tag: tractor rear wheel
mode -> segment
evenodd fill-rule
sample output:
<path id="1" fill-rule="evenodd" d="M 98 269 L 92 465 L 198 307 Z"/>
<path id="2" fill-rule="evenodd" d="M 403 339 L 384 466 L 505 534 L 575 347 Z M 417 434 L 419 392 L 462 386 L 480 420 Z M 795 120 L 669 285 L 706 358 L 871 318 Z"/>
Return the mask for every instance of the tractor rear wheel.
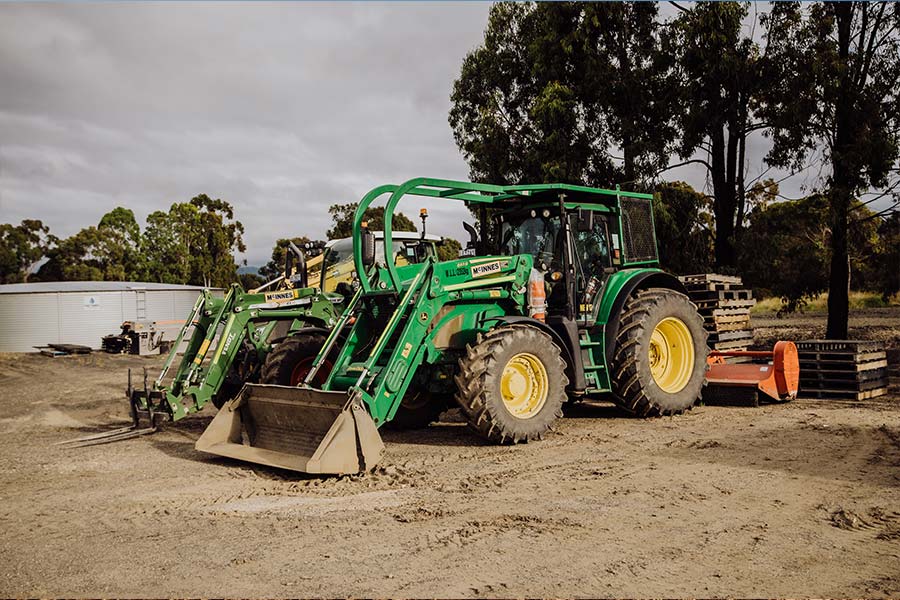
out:
<path id="1" fill-rule="evenodd" d="M 273 384 L 287 386 L 297 386 L 302 384 L 312 366 L 313 361 L 324 344 L 325 336 L 315 333 L 301 333 L 289 337 L 278 343 L 272 351 L 267 355 L 261 371 L 260 382 L 266 384 Z"/>
<path id="2" fill-rule="evenodd" d="M 560 350 L 548 334 L 530 326 L 501 326 L 479 336 L 475 345 L 467 347 L 467 355 L 459 360 L 460 371 L 456 378 L 458 390 L 456 398 L 471 427 L 481 436 L 494 443 L 519 443 L 541 438 L 562 414 L 568 382 Z"/>
<path id="3" fill-rule="evenodd" d="M 676 291 L 662 288 L 652 288 L 636 292 L 624 305 L 617 336 L 611 374 L 613 397 L 617 405 L 628 413 L 639 416 L 653 416 L 677 414 L 691 408 L 699 398 L 705 382 L 707 347 L 703 319 L 687 296 Z"/>

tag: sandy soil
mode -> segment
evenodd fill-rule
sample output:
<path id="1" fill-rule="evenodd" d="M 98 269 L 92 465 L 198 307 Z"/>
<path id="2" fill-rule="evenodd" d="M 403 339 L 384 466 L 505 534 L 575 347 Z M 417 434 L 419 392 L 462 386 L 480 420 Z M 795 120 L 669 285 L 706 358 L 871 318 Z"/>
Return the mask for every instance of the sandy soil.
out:
<path id="1" fill-rule="evenodd" d="M 625 418 L 605 403 L 573 407 L 546 441 L 513 447 L 485 446 L 461 424 L 443 423 L 420 432 L 384 432 L 388 456 L 375 473 L 356 477 L 316 479 L 199 454 L 192 445 L 212 416 L 204 413 L 145 438 L 91 448 L 65 449 L 52 444 L 125 421 L 124 384 L 126 368 L 160 367 L 161 359 L 101 355 L 52 359 L 33 355 L 0 356 L 0 596 L 453 596 L 900 596 L 900 398 L 895 377 L 890 396 L 863 402 L 805 401 L 754 408 L 700 406 L 682 416 L 647 421 Z"/>

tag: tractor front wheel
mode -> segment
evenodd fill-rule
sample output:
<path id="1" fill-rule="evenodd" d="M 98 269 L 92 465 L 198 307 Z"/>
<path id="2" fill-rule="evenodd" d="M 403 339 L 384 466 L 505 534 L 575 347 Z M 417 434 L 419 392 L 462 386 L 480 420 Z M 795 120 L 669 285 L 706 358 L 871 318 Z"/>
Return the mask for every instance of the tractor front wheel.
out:
<path id="1" fill-rule="evenodd" d="M 302 384 L 312 366 L 314 360 L 325 341 L 325 337 L 321 334 L 307 333 L 300 333 L 289 337 L 278 343 L 272 351 L 268 354 L 262 367 L 260 382 L 266 384 L 273 384 L 287 386 L 297 386 Z"/>
<path id="2" fill-rule="evenodd" d="M 501 326 L 479 336 L 475 345 L 468 347 L 466 356 L 459 361 L 460 371 L 456 378 L 458 390 L 457 400 L 470 425 L 479 435 L 494 443 L 519 443 L 541 438 L 561 415 L 568 382 L 560 350 L 548 334 L 533 327 L 525 326 Z"/>
<path id="3" fill-rule="evenodd" d="M 617 335 L 611 375 L 614 402 L 628 413 L 639 416 L 652 416 L 677 414 L 691 408 L 699 398 L 705 381 L 707 346 L 703 321 L 696 308 L 685 295 L 670 289 L 652 288 L 638 292 L 627 300 L 624 306 Z"/>

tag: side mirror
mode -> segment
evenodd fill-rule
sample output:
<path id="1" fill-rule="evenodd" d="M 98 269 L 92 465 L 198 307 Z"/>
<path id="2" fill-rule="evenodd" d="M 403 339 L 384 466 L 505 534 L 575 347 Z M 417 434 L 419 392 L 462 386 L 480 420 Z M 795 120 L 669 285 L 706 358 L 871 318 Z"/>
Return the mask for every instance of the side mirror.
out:
<path id="1" fill-rule="evenodd" d="M 577 211 L 577 231 L 582 232 L 589 232 L 593 231 L 594 225 L 594 211 L 579 208 Z"/>
<path id="2" fill-rule="evenodd" d="M 362 232 L 361 241 L 361 246 L 362 262 L 365 267 L 370 267 L 375 264 L 376 252 L 375 243 L 376 245 L 375 235 L 370 231 L 366 230 Z"/>

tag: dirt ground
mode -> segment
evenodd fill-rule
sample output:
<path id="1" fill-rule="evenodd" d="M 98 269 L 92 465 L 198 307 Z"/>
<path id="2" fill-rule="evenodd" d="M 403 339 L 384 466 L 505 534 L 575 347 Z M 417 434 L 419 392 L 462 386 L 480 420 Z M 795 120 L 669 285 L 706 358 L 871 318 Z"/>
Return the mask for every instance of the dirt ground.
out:
<path id="1" fill-rule="evenodd" d="M 124 385 L 126 368 L 160 367 L 161 359 L 97 355 L 51 359 L 35 355 L 3 355 L 0 366 L 0 596 L 370 596 L 435 597 L 586 596 L 900 596 L 900 398 L 895 377 L 890 395 L 864 402 L 800 401 L 757 408 L 701 406 L 681 416 L 651 420 L 627 419 L 607 404 L 578 405 L 545 441 L 512 447 L 485 446 L 459 423 L 441 423 L 421 432 L 385 432 L 386 458 L 374 474 L 340 478 L 311 478 L 203 455 L 192 446 L 212 415 L 205 412 L 149 437 L 103 446 L 68 450 L 52 444 L 125 421 Z M 855 316 L 855 330 L 900 346 L 900 313 Z M 820 316 L 791 320 L 757 320 L 759 341 L 790 331 L 813 331 L 824 324 Z"/>

